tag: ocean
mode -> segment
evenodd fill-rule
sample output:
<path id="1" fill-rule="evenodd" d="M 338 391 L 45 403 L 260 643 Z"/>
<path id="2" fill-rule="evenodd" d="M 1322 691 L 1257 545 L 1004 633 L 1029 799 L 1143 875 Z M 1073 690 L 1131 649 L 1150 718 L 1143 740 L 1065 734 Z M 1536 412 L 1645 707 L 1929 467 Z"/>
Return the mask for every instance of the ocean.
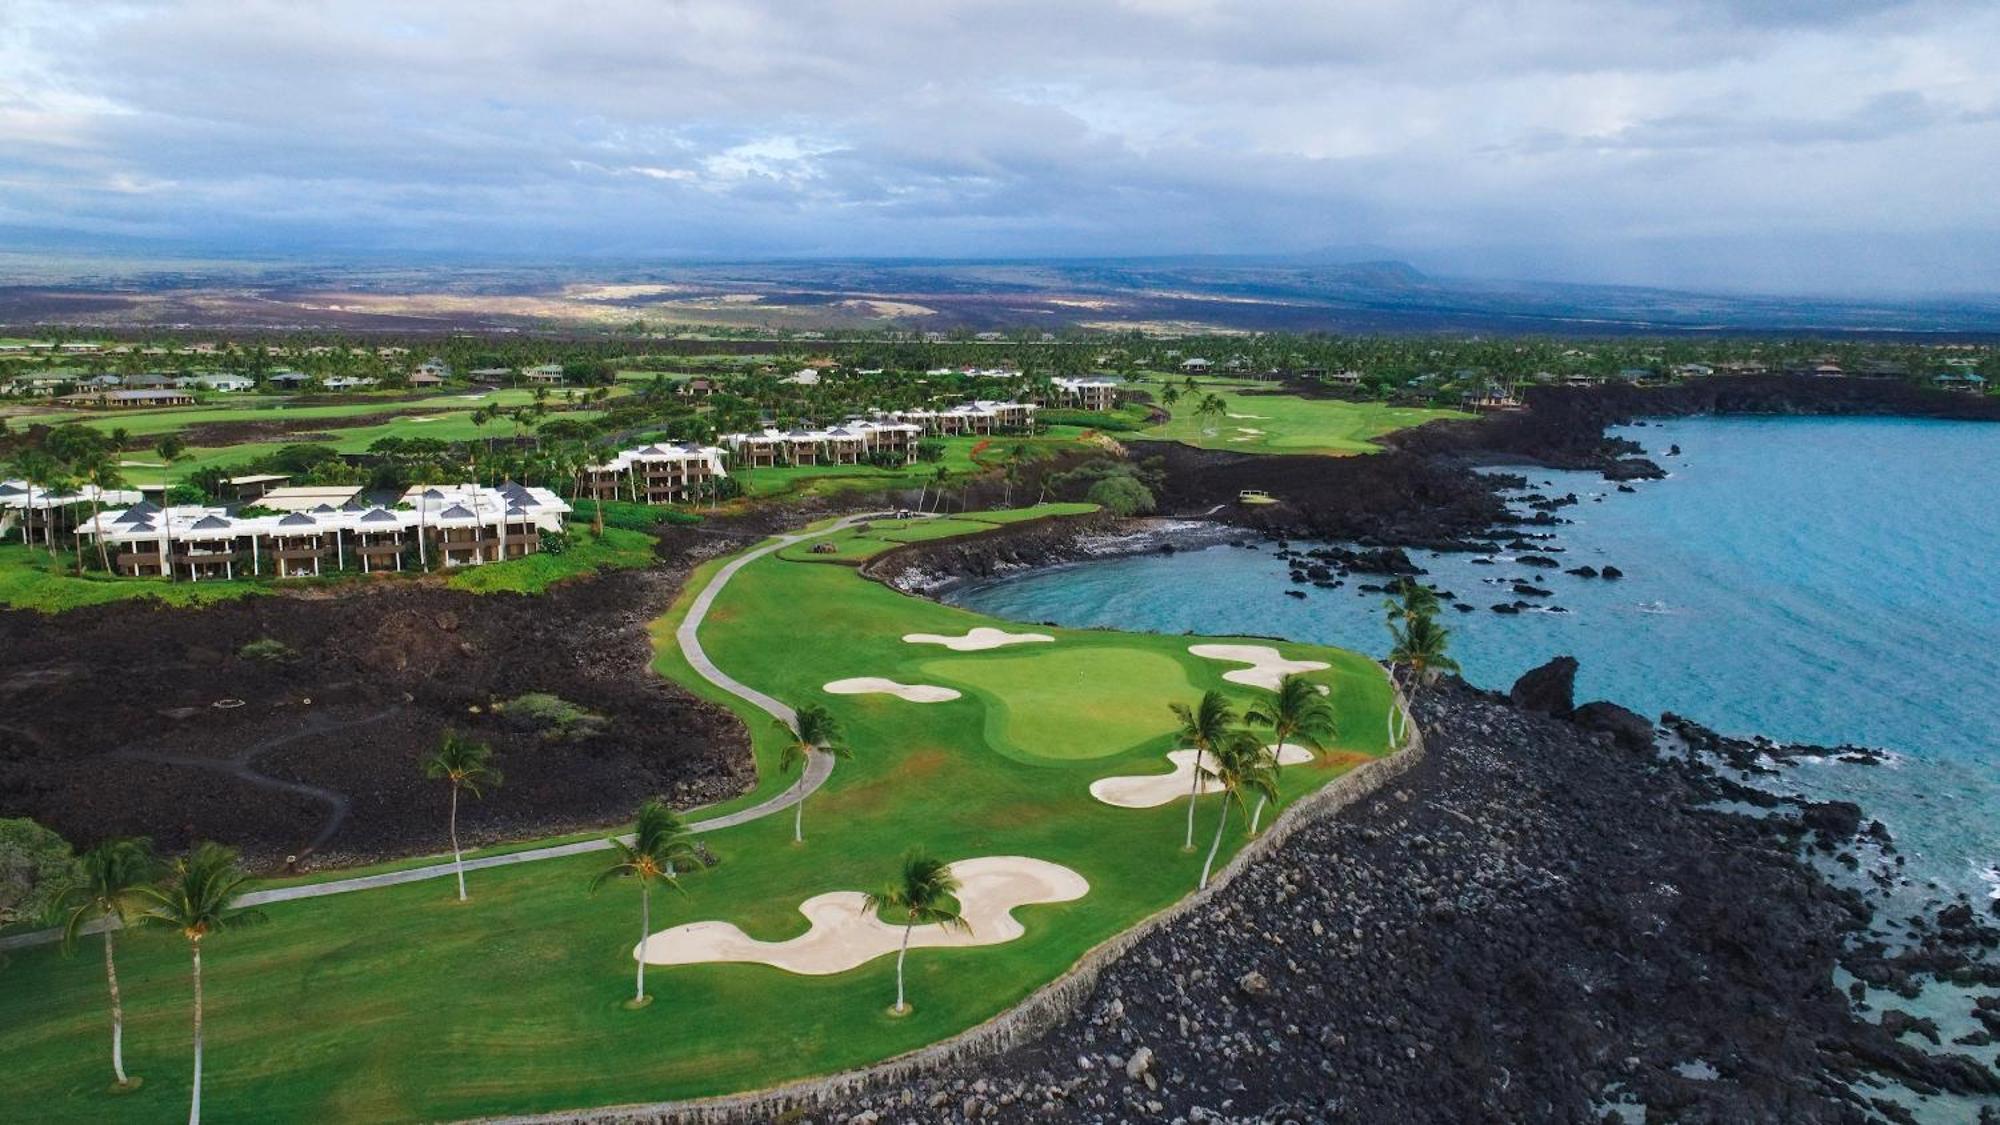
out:
<path id="1" fill-rule="evenodd" d="M 2000 569 L 2000 425 L 1901 419 L 1695 418 L 1650 423 L 1620 431 L 1645 445 L 1670 476 L 1622 494 L 1595 474 L 1526 470 L 1532 490 L 1547 496 L 1577 495 L 1549 542 L 1564 567 L 1616 565 L 1623 579 L 1586 578 L 1520 565 L 1508 551 L 1482 566 L 1467 555 L 1411 552 L 1431 582 L 1476 609 L 1444 612 L 1454 652 L 1472 683 L 1504 691 L 1519 674 L 1561 653 L 1578 658 L 1577 700 L 1609 699 L 1651 716 L 1673 711 L 1728 734 L 1828 745 L 1857 744 L 1893 752 L 1886 766 L 1817 761 L 1787 772 L 1782 784 L 1819 799 L 1850 798 L 1889 828 L 1906 858 L 1910 895 L 2000 895 Z M 1337 591 L 1294 585 L 1269 544 L 1254 550 L 1228 546 L 1076 564 L 957 588 L 948 600 L 1012 620 L 1154 631 L 1268 635 L 1386 653 L 1382 597 L 1353 589 L 1383 579 L 1356 575 Z M 1519 600 L 1562 608 L 1502 616 L 1487 607 Z M 1515 579 L 1553 591 L 1548 599 L 1516 595 Z"/>

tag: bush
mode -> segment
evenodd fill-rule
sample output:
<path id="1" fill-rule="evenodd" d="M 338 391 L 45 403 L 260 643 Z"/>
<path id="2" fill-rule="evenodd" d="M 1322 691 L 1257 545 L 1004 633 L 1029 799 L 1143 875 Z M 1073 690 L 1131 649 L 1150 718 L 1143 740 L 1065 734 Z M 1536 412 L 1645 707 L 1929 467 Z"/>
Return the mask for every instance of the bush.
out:
<path id="1" fill-rule="evenodd" d="M 1121 474 L 1104 477 L 1091 485 L 1086 494 L 1086 499 L 1119 516 L 1128 516 L 1151 513 L 1155 508 L 1155 497 L 1135 476 Z"/>
<path id="2" fill-rule="evenodd" d="M 552 555 L 562 555 L 570 548 L 570 540 L 568 532 L 543 532 L 541 536 L 541 548 L 543 552 Z"/>
<path id="3" fill-rule="evenodd" d="M 271 663 L 282 663 L 296 658 L 297 652 L 285 643 L 273 638 L 261 638 L 246 644 L 240 648 L 238 654 L 240 658 L 259 660 Z"/>
<path id="4" fill-rule="evenodd" d="M 608 719 L 551 693 L 533 691 L 496 705 L 495 709 L 514 724 L 539 731 L 544 739 L 555 741 L 574 741 L 601 733 L 608 725 Z"/>

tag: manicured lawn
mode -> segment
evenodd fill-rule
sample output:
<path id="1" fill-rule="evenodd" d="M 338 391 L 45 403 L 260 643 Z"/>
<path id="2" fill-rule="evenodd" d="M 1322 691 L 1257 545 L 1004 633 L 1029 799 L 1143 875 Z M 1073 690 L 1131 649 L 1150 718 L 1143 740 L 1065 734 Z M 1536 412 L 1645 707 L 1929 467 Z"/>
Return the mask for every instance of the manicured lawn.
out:
<path id="1" fill-rule="evenodd" d="M 1456 411 L 1390 406 L 1382 403 L 1308 399 L 1291 395 L 1247 394 L 1245 384 L 1212 381 L 1202 384 L 1201 395 L 1218 394 L 1228 403 L 1224 416 L 1196 416 L 1192 397 L 1184 397 L 1171 408 L 1171 421 L 1141 431 L 1141 436 L 1165 438 L 1204 448 L 1256 453 L 1315 453 L 1341 455 L 1372 452 L 1381 448 L 1372 440 L 1388 433 L 1439 419 L 1470 417 Z"/>
<path id="2" fill-rule="evenodd" d="M 1191 683 L 1188 669 L 1173 656 L 1139 648 L 1114 635 L 1101 645 L 1090 644 L 1086 635 L 1053 645 L 1034 643 L 977 654 L 955 654 L 919 664 L 920 682 L 941 684 L 977 694 L 983 706 L 985 739 L 996 750 L 1028 760 L 1071 761 L 1111 757 L 1153 743 L 1160 754 L 1174 747 L 1158 740 L 1173 730 L 1173 719 L 1160 701 L 1196 698 L 1202 690 Z"/>
<path id="3" fill-rule="evenodd" d="M 0 606 L 51 613 L 111 602 L 150 598 L 175 606 L 194 606 L 269 592 L 270 585 L 249 581 L 168 582 L 160 579 L 124 579 L 95 574 L 79 577 L 69 572 L 74 555 L 60 552 L 53 563 L 43 549 L 23 547 L 17 541 L 0 547 Z"/>
<path id="4" fill-rule="evenodd" d="M 797 904 L 822 891 L 878 887 L 906 848 L 920 843 L 945 860 L 1020 854 L 1069 865 L 1091 882 L 1078 902 L 1020 908 L 1025 937 L 985 948 L 913 951 L 908 962 L 913 1014 L 892 1019 L 893 956 L 829 977 L 801 977 L 759 965 L 698 965 L 648 971 L 651 1008 L 625 1012 L 638 924 L 634 890 L 616 884 L 593 898 L 584 888 L 601 855 L 474 873 L 472 903 L 456 904 L 447 880 L 273 906 L 267 925 L 209 940 L 207 1099 L 213 1120 L 431 1119 L 663 1099 L 750 1088 L 870 1062 L 944 1037 L 1002 1011 L 1095 945 L 1193 889 L 1203 856 L 1182 852 L 1183 806 L 1125 811 L 1094 801 L 1088 783 L 1111 773 L 1163 772 L 1173 724 L 1165 704 L 1220 687 L 1244 704 L 1260 694 L 1222 681 L 1227 666 L 1189 656 L 1191 638 L 1059 630 L 1055 644 L 966 655 L 902 642 L 901 634 L 1017 625 L 898 594 L 842 566 L 815 566 L 768 555 L 744 568 L 718 599 L 701 633 L 710 656 L 735 678 L 793 703 L 821 702 L 837 714 L 855 751 L 805 809 L 807 844 L 794 847 L 788 815 L 701 837 L 721 862 L 685 878 L 687 896 L 655 896 L 654 927 L 713 917 L 770 940 L 804 932 Z M 35 1121 L 155 1121 L 182 1110 L 187 1092 L 186 949 L 174 938 L 152 933 L 121 944 L 129 1067 L 147 1079 L 137 1094 L 110 1096 L 101 960 L 42 949 L 16 953 L 0 996 L 0 1056 L 8 1059 L 10 1102 Z M 1333 764 L 1288 768 L 1282 786 L 1291 799 L 1381 750 L 1388 689 L 1380 670 L 1360 655 L 1284 643 L 1284 654 L 1324 660 L 1345 735 Z M 825 681 L 857 674 L 960 686 L 966 697 L 942 705 L 824 693 Z M 671 637 L 681 612 L 723 560 L 701 567 L 680 603 L 656 625 L 657 667 L 709 699 L 719 693 L 691 676 Z M 1088 710 L 1098 758 L 1023 756 L 1053 721 Z M 746 710 L 765 793 L 787 783 L 770 769 L 780 743 L 769 717 Z M 986 735 L 997 728 L 1036 732 L 1014 747 Z M 1212 832 L 1217 801 L 1205 797 L 1200 828 Z"/>
<path id="5" fill-rule="evenodd" d="M 452 573 L 446 582 L 452 587 L 477 593 L 507 592 L 525 594 L 540 594 L 559 581 L 604 570 L 643 568 L 654 562 L 654 540 L 648 533 L 607 526 L 601 539 L 590 531 L 588 521 L 573 520 L 569 526 L 569 545 L 561 554 L 541 552 L 505 562 L 461 569 Z"/>

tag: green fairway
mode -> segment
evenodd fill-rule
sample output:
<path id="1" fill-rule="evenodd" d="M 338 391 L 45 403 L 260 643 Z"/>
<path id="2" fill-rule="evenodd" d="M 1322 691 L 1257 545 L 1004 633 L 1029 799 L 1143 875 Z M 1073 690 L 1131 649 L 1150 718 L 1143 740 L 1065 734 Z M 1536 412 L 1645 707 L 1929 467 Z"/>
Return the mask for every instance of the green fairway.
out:
<path id="1" fill-rule="evenodd" d="M 1265 393 L 1267 385 L 1205 379 L 1196 395 L 1184 394 L 1171 409 L 1170 421 L 1143 430 L 1141 436 L 1168 439 L 1203 448 L 1253 453 L 1309 453 L 1343 455 L 1378 451 L 1374 438 L 1439 419 L 1471 417 L 1455 411 Z M 1210 394 L 1219 395 L 1227 405 L 1224 414 L 1197 415 L 1195 401 Z"/>
<path id="2" fill-rule="evenodd" d="M 1015 854 L 1066 865 L 1091 884 L 1081 900 L 1018 909 L 1025 936 L 984 948 L 912 950 L 907 967 L 912 1013 L 893 1018 L 894 957 L 828 976 L 799 976 L 761 965 L 707 964 L 649 969 L 650 1008 L 625 1011 L 639 926 L 635 890 L 616 883 L 594 897 L 584 889 L 602 854 L 474 872 L 471 903 L 456 903 L 447 879 L 271 906 L 268 924 L 205 942 L 208 1008 L 207 1108 L 216 1121 L 433 1119 L 667 1099 L 748 1089 L 867 1063 L 935 1041 L 994 1016 L 1073 964 L 1087 950 L 1192 891 L 1204 856 L 1182 851 L 1185 805 L 1118 809 L 1091 798 L 1088 785 L 1104 775 L 1163 772 L 1173 724 L 1166 705 L 1221 688 L 1241 707 L 1265 694 L 1221 680 L 1232 666 L 1189 655 L 1198 638 L 1052 629 L 1055 643 L 966 654 L 902 641 L 903 633 L 1021 627 L 897 593 L 843 565 L 813 565 L 770 554 L 746 565 L 717 597 L 700 634 L 710 659 L 744 684 L 795 704 L 821 702 L 838 716 L 854 753 L 804 808 L 806 844 L 793 845 L 789 813 L 700 837 L 720 862 L 684 878 L 687 896 L 655 895 L 654 929 L 707 918 L 731 922 L 758 939 L 783 940 L 807 929 L 798 904 L 817 893 L 878 888 L 912 844 L 947 860 Z M 10 1102 L 34 1121 L 155 1121 L 186 1110 L 189 1029 L 186 947 L 174 937 L 151 932 L 120 943 L 128 1066 L 146 1080 L 136 1094 L 110 1095 L 101 962 L 93 945 L 72 959 L 46 948 L 15 953 L 0 993 L 0 1055 L 8 1059 Z M 1287 768 L 1281 782 L 1287 802 L 1381 752 L 1390 691 L 1379 668 L 1359 654 L 1285 642 L 1284 655 L 1323 660 L 1343 734 L 1326 762 Z M 725 561 L 699 567 L 679 602 L 656 626 L 658 670 L 744 715 L 760 770 L 757 790 L 722 807 L 740 807 L 789 783 L 772 769 L 782 742 L 771 719 L 693 675 L 671 638 L 685 608 Z M 939 705 L 824 693 L 825 682 L 852 675 L 959 686 L 965 697 Z M 1198 831 L 1213 832 L 1219 800 L 1203 798 Z M 1246 838 L 1234 821 L 1224 855 Z"/>

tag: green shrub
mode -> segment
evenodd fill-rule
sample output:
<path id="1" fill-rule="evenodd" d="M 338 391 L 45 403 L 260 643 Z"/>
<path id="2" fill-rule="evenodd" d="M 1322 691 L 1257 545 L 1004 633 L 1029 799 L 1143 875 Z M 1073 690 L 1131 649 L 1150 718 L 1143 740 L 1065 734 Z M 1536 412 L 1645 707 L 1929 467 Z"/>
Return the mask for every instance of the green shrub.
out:
<path id="1" fill-rule="evenodd" d="M 494 709 L 515 724 L 539 731 L 544 739 L 555 741 L 575 741 L 601 733 L 608 727 L 608 719 L 550 693 L 527 693 L 496 705 Z"/>
<path id="2" fill-rule="evenodd" d="M 238 654 L 240 658 L 276 663 L 286 662 L 296 658 L 298 653 L 280 640 L 266 637 L 251 641 L 240 648 Z"/>
<path id="3" fill-rule="evenodd" d="M 1112 475 L 1099 480 L 1088 488 L 1085 499 L 1119 516 L 1128 516 L 1151 513 L 1155 508 L 1155 499 L 1151 491 L 1135 477 L 1128 475 Z"/>
<path id="4" fill-rule="evenodd" d="M 570 540 L 567 532 L 544 532 L 541 536 L 541 548 L 543 552 L 552 555 L 562 555 L 567 551 L 570 545 Z"/>

